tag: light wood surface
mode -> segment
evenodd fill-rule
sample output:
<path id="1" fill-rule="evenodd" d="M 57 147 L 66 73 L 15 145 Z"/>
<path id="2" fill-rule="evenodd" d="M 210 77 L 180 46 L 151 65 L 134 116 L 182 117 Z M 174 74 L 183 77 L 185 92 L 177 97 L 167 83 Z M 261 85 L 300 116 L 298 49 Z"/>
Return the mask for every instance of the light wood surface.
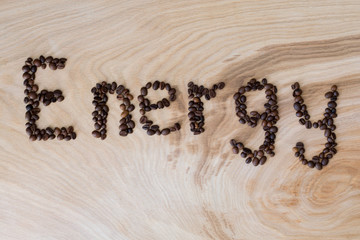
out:
<path id="1" fill-rule="evenodd" d="M 288 1 L 71 1 L 0 1 L 0 240 L 72 239 L 76 240 L 113 239 L 143 240 L 268 239 L 360 239 L 360 4 L 359 0 Z M 142 85 L 157 79 L 167 81 L 178 90 L 177 99 L 168 109 L 151 112 L 150 116 L 163 126 L 179 121 L 182 125 L 181 131 L 167 136 L 147 136 L 139 123 L 139 107 L 135 109 L 136 128 L 134 134 L 124 138 L 118 135 L 119 103 L 112 95 L 109 100 L 108 137 L 103 141 L 92 137 L 93 124 L 91 114 L 93 110 L 91 88 L 99 81 L 115 81 L 126 86 L 137 96 Z M 232 154 L 229 140 L 234 137 L 255 149 L 263 140 L 263 132 L 259 126 L 255 129 L 238 123 L 234 108 L 233 94 L 241 85 L 253 77 L 266 77 L 278 87 L 280 120 L 276 143 L 276 155 L 263 166 L 246 165 L 239 155 Z M 39 127 L 73 125 L 79 137 L 74 141 L 30 142 L 25 132 L 25 110 L 21 68 L 27 57 L 38 57 L 42 54 L 68 58 L 66 69 L 53 72 L 48 69 L 37 72 L 36 80 L 41 89 L 62 89 L 65 101 L 47 107 L 41 106 Z M 308 158 L 322 149 L 325 140 L 320 130 L 307 130 L 299 124 L 292 107 L 293 101 L 290 85 L 296 81 L 302 85 L 305 100 L 313 119 L 320 119 L 327 104 L 323 94 L 335 83 L 339 88 L 338 113 L 336 133 L 338 137 L 338 153 L 322 171 L 305 167 L 294 157 L 291 149 L 297 141 L 305 142 Z M 187 115 L 187 85 L 189 81 L 208 86 L 221 81 L 226 83 L 225 89 L 219 91 L 217 97 L 205 103 L 206 132 L 198 136 L 191 135 Z M 260 110 L 265 100 L 263 91 L 249 96 L 249 107 Z M 151 92 L 152 100 L 159 97 L 158 92 Z"/>

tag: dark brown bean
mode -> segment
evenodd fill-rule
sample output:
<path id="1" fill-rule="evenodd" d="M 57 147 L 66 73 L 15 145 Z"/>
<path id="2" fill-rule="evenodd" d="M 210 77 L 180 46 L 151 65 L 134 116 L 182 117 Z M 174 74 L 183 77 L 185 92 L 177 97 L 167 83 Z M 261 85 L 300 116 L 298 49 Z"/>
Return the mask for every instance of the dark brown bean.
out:
<path id="1" fill-rule="evenodd" d="M 64 139 L 64 135 L 63 134 L 59 134 L 57 137 L 58 140 L 63 140 Z"/>
<path id="2" fill-rule="evenodd" d="M 52 62 L 49 64 L 49 68 L 52 70 L 56 70 L 57 68 L 56 64 Z"/>
<path id="3" fill-rule="evenodd" d="M 142 87 L 140 91 L 141 93 L 141 95 L 145 96 L 149 93 L 148 92 L 146 87 Z"/>
<path id="4" fill-rule="evenodd" d="M 147 129 L 147 134 L 151 136 L 155 134 L 155 131 L 151 129 L 149 129 L 148 131 Z"/>
<path id="5" fill-rule="evenodd" d="M 238 154 L 239 153 L 239 149 L 237 147 L 233 147 L 232 150 L 234 154 Z"/>
<path id="6" fill-rule="evenodd" d="M 101 136 L 100 132 L 95 130 L 95 131 L 92 132 L 92 135 L 97 138 L 101 137 Z"/>
<path id="7" fill-rule="evenodd" d="M 324 132 L 324 136 L 327 137 L 328 137 L 332 134 L 331 133 L 330 129 L 326 129 Z"/>
<path id="8" fill-rule="evenodd" d="M 166 128 L 161 131 L 161 135 L 168 135 L 170 133 L 170 129 L 168 128 Z"/>
<path id="9" fill-rule="evenodd" d="M 160 82 L 159 81 L 155 81 L 153 85 L 153 89 L 156 90 L 159 88 L 160 84 Z"/>
<path id="10" fill-rule="evenodd" d="M 296 102 L 296 104 L 295 102 L 293 106 L 296 111 L 300 111 L 301 109 L 301 105 L 300 104 Z"/>
<path id="11" fill-rule="evenodd" d="M 308 165 L 310 168 L 314 168 L 315 167 L 315 163 L 312 161 L 308 161 Z"/>
<path id="12" fill-rule="evenodd" d="M 260 165 L 266 164 L 265 163 L 267 159 L 267 157 L 263 156 L 260 158 Z"/>
<path id="13" fill-rule="evenodd" d="M 323 169 L 322 168 L 322 164 L 318 162 L 315 164 L 315 167 L 319 170 Z"/>

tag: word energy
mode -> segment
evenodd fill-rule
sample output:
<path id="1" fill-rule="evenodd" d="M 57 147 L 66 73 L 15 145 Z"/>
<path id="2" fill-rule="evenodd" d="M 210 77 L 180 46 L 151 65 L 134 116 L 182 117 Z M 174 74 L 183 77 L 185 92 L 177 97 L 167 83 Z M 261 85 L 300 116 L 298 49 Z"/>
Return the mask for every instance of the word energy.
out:
<path id="1" fill-rule="evenodd" d="M 246 124 L 253 128 L 257 126 L 260 120 L 265 134 L 264 140 L 257 150 L 252 150 L 246 147 L 244 143 L 231 139 L 230 143 L 234 154 L 240 154 L 247 164 L 251 163 L 255 166 L 266 164 L 267 158 L 275 156 L 275 142 L 278 129 L 276 125 L 280 118 L 278 110 L 277 93 L 277 87 L 269 82 L 264 78 L 261 82 L 252 78 L 245 86 L 241 86 L 233 96 L 235 103 L 235 112 L 240 124 Z M 28 58 L 22 68 L 25 90 L 25 95 L 24 101 L 26 105 L 26 131 L 31 141 L 42 140 L 46 141 L 55 139 L 68 141 L 77 137 L 73 127 L 48 127 L 44 129 L 39 129 L 36 124 L 40 111 L 40 103 L 47 106 L 53 103 L 64 101 L 62 90 L 40 90 L 35 81 L 36 73 L 39 68 L 44 69 L 48 66 L 51 70 L 64 69 L 67 59 L 41 56 L 35 59 Z M 330 91 L 325 94 L 325 98 L 330 99 L 324 114 L 324 118 L 317 121 L 311 121 L 307 108 L 302 97 L 302 91 L 299 83 L 295 83 L 291 86 L 295 103 L 294 108 L 300 124 L 309 129 L 313 127 L 322 130 L 327 141 L 322 152 L 308 160 L 304 157 L 305 149 L 303 142 L 297 142 L 293 150 L 301 162 L 311 168 L 322 169 L 337 152 L 337 147 L 334 120 L 337 116 L 336 112 L 338 93 L 336 85 L 332 86 Z M 109 109 L 107 103 L 109 94 L 116 94 L 116 98 L 120 101 L 121 117 L 119 121 L 119 135 L 124 137 L 133 133 L 136 124 L 131 116 L 136 107 L 133 103 L 134 97 L 130 89 L 115 82 L 109 83 L 103 81 L 95 85 L 91 90 L 94 96 L 92 103 L 95 108 L 92 114 L 94 125 L 93 136 L 104 140 L 107 136 L 106 126 Z M 141 115 L 139 121 L 146 132 L 149 136 L 158 135 L 168 135 L 181 129 L 181 125 L 177 122 L 165 127 L 161 127 L 146 116 L 148 112 L 169 107 L 171 103 L 176 100 L 176 89 L 166 82 L 157 80 L 148 83 L 140 89 L 140 93 L 137 97 L 138 104 Z M 188 117 L 190 121 L 190 130 L 195 136 L 205 132 L 205 118 L 203 114 L 204 106 L 204 99 L 208 101 L 216 97 L 218 91 L 222 90 L 225 86 L 224 82 L 217 83 L 211 87 L 199 86 L 192 82 L 187 83 L 188 91 Z M 256 111 L 247 112 L 246 97 L 247 92 L 264 90 L 267 101 L 264 105 L 264 111 L 260 113 Z M 156 91 L 167 91 L 168 97 L 152 103 L 147 97 L 149 90 Z"/>

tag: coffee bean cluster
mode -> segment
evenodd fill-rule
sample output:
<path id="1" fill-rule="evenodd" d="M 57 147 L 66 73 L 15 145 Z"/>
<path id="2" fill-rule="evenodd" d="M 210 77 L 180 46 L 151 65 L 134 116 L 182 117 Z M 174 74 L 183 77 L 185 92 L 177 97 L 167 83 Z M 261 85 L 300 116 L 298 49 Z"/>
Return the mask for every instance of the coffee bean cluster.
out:
<path id="1" fill-rule="evenodd" d="M 206 100 L 209 100 L 216 97 L 216 90 L 218 89 L 222 90 L 225 86 L 225 82 L 221 82 L 213 85 L 211 89 L 203 87 L 203 85 L 199 86 L 192 82 L 188 82 L 188 95 L 190 100 L 188 104 L 189 105 L 188 109 L 189 113 L 188 112 L 188 117 L 190 121 L 190 129 L 194 135 L 198 135 L 205 131 L 204 127 L 205 123 L 205 118 L 203 114 L 204 107 L 201 98 L 204 96 Z"/>
<path id="2" fill-rule="evenodd" d="M 275 126 L 280 117 L 279 117 L 277 101 L 277 87 L 269 83 L 265 77 L 261 82 L 253 78 L 244 86 L 240 87 L 233 97 L 236 105 L 235 110 L 241 124 L 247 124 L 253 128 L 257 126 L 259 120 L 262 120 L 262 126 L 265 133 L 265 139 L 263 143 L 259 148 L 259 150 L 252 151 L 251 149 L 244 147 L 244 144 L 233 139 L 230 142 L 234 154 L 239 154 L 241 150 L 241 157 L 246 158 L 245 162 L 248 164 L 252 162 L 254 166 L 262 165 L 266 162 L 267 158 L 264 154 L 270 155 L 271 157 L 275 156 L 275 151 L 274 153 L 276 134 L 279 129 Z M 247 112 L 246 99 L 245 93 L 252 91 L 262 90 L 265 89 L 266 98 L 268 101 L 264 104 L 265 110 L 262 114 L 256 111 L 251 111 L 249 116 Z"/>
<path id="3" fill-rule="evenodd" d="M 47 106 L 55 102 L 60 102 L 64 100 L 64 97 L 61 90 L 49 91 L 44 89 L 39 92 L 39 87 L 35 83 L 36 73 L 39 67 L 44 69 L 48 66 L 53 70 L 65 68 L 66 58 L 57 58 L 40 56 L 40 57 L 35 59 L 29 58 L 25 61 L 25 65 L 22 67 L 23 75 L 23 83 L 26 88 L 24 91 L 25 96 L 24 101 L 26 105 L 26 111 L 25 115 L 26 123 L 26 131 L 31 141 L 40 140 L 45 140 L 51 139 L 66 140 L 66 141 L 77 138 L 72 126 L 66 128 L 64 127 L 60 128 L 56 127 L 54 128 L 48 127 L 45 129 L 39 129 L 36 124 L 36 122 L 39 118 L 40 109 L 39 106 L 42 103 Z"/>
<path id="4" fill-rule="evenodd" d="M 329 100 L 327 107 L 324 114 L 324 118 L 318 121 L 312 122 L 306 106 L 302 97 L 302 91 L 298 82 L 297 82 L 292 85 L 294 100 L 295 102 L 293 106 L 296 112 L 296 116 L 300 118 L 299 123 L 304 126 L 308 129 L 313 128 L 319 129 L 324 131 L 324 135 L 327 140 L 325 147 L 321 153 L 312 157 L 312 160 L 307 160 L 304 155 L 305 151 L 304 144 L 299 141 L 293 149 L 295 156 L 299 158 L 303 165 L 306 165 L 311 168 L 315 167 L 320 171 L 324 166 L 328 165 L 330 159 L 337 153 L 336 146 L 337 146 L 335 133 L 336 125 L 334 124 L 334 120 L 337 116 L 336 109 L 337 104 L 336 102 L 339 95 L 336 84 L 332 86 L 330 91 L 325 94 L 325 98 Z"/>
<path id="5" fill-rule="evenodd" d="M 117 99 L 122 101 L 122 104 L 120 104 L 121 114 L 121 119 L 119 122 L 119 136 L 126 136 L 132 133 L 136 123 L 132 120 L 132 116 L 130 113 L 136 108 L 131 102 L 133 99 L 133 95 L 131 95 L 129 90 L 122 85 L 118 86 L 116 82 L 108 83 L 104 81 L 100 83 L 97 83 L 95 87 L 92 88 L 91 91 L 94 95 L 93 104 L 95 107 L 95 111 L 92 112 L 95 130 L 91 134 L 96 138 L 105 139 L 107 131 L 106 129 L 107 117 L 109 113 L 109 108 L 106 104 L 108 100 L 108 93 L 112 94 L 117 93 Z"/>
<path id="6" fill-rule="evenodd" d="M 174 126 L 162 129 L 160 129 L 159 125 L 154 124 L 152 120 L 145 116 L 147 112 L 158 109 L 162 109 L 170 106 L 170 102 L 175 101 L 176 99 L 176 89 L 172 88 L 170 84 L 165 82 L 156 80 L 154 83 L 148 82 L 145 86 L 140 89 L 140 94 L 138 97 L 139 102 L 140 112 L 142 116 L 140 119 L 140 123 L 143 124 L 142 128 L 146 131 L 149 136 L 155 135 L 167 135 L 180 129 L 181 127 L 179 123 L 175 123 Z M 167 90 L 169 95 L 169 100 L 165 98 L 161 100 L 157 101 L 157 103 L 151 103 L 149 99 L 146 97 L 150 88 L 154 90 Z"/>

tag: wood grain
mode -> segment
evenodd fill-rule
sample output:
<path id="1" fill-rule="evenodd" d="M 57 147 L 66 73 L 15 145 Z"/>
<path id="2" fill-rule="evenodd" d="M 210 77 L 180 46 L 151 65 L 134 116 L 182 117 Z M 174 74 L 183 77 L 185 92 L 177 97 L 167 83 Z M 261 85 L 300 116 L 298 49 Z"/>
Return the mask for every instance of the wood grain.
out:
<path id="1" fill-rule="evenodd" d="M 4 1 L 0 3 L 0 235 L 3 240 L 16 239 L 140 239 L 195 239 L 360 239 L 360 147 L 360 2 L 355 0 L 291 1 L 280 0 L 256 1 L 54 1 Z M 163 125 L 179 121 L 182 125 L 181 131 L 167 136 L 148 137 L 138 122 L 134 134 L 125 138 L 118 135 L 119 105 L 114 96 L 109 100 L 108 137 L 104 142 L 92 137 L 93 123 L 90 115 L 93 110 L 91 88 L 99 81 L 115 81 L 126 86 L 136 95 L 145 83 L 157 79 L 167 81 L 178 90 L 177 99 L 168 109 L 152 112 L 151 116 Z M 237 138 L 253 148 L 263 141 L 263 130 L 238 124 L 235 114 L 232 96 L 236 89 L 253 77 L 266 77 L 278 87 L 280 120 L 276 143 L 276 156 L 260 167 L 245 164 L 243 159 L 231 153 L 230 138 Z M 73 125 L 78 134 L 78 139 L 68 142 L 53 141 L 30 142 L 25 132 L 23 93 L 21 66 L 27 57 L 37 57 L 42 54 L 69 58 L 65 70 L 53 72 L 47 69 L 37 73 L 37 82 L 41 88 L 64 90 L 65 101 L 41 109 L 39 127 Z M 338 115 L 337 121 L 338 153 L 326 168 L 321 171 L 302 166 L 293 156 L 291 148 L 299 140 L 306 144 L 308 157 L 321 150 L 325 140 L 321 131 L 305 129 L 299 125 L 292 106 L 293 101 L 290 86 L 295 81 L 300 82 L 312 118 L 317 119 L 322 116 L 326 103 L 324 94 L 334 83 L 339 86 Z M 189 81 L 208 86 L 221 81 L 226 82 L 226 86 L 215 99 L 205 103 L 206 132 L 198 136 L 191 135 L 187 115 L 187 85 Z M 257 93 L 249 96 L 249 108 L 260 109 L 265 100 L 263 94 Z M 139 116 L 138 107 L 133 115 L 136 121 Z M 153 92 L 153 99 L 159 97 Z"/>

